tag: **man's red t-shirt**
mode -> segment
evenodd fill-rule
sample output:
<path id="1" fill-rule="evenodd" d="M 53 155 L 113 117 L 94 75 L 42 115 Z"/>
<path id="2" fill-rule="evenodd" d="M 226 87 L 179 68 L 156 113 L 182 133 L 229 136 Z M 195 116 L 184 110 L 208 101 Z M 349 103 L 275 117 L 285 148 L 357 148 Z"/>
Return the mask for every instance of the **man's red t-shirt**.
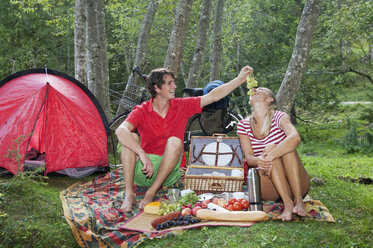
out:
<path id="1" fill-rule="evenodd" d="M 163 155 L 168 138 L 174 136 L 178 138 L 184 143 L 184 135 L 188 119 L 196 113 L 200 113 L 202 111 L 201 104 L 201 97 L 189 97 L 187 98 L 179 98 L 171 99 L 169 109 L 164 119 L 158 113 L 153 110 L 153 99 L 152 99 L 137 106 L 132 110 L 126 120 L 134 126 L 134 130 L 137 129 L 141 142 L 141 146 L 144 151 L 149 154 Z"/>

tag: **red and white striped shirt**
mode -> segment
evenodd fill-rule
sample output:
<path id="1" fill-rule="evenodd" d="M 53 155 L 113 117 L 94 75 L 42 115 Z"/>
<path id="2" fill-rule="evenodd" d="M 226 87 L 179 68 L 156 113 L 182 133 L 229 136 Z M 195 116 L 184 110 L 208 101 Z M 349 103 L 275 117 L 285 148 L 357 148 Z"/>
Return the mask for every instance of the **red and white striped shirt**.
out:
<path id="1" fill-rule="evenodd" d="M 287 137 L 286 136 L 280 125 L 281 118 L 287 114 L 284 112 L 278 111 L 274 111 L 274 115 L 269 133 L 265 138 L 259 139 L 254 136 L 250 123 L 249 118 L 242 120 L 238 123 L 237 130 L 237 135 L 248 135 L 250 139 L 253 152 L 255 156 L 261 156 L 266 145 L 271 143 L 278 144 Z"/>

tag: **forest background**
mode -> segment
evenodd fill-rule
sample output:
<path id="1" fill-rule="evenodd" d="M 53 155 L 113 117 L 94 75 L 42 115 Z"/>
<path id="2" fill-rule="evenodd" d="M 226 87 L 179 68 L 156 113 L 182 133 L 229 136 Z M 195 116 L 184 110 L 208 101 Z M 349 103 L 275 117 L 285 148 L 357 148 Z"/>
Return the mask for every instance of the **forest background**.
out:
<path id="1" fill-rule="evenodd" d="M 222 52 L 220 70 L 215 78 L 226 82 L 235 77 L 243 65 L 250 65 L 256 70 L 254 74 L 260 85 L 277 92 L 284 78 L 293 51 L 298 24 L 306 1 L 298 0 L 292 1 L 288 0 L 214 1 L 199 1 L 190 1 L 190 17 L 187 26 L 181 60 L 178 66 L 177 96 L 182 96 L 181 89 L 188 85 L 188 77 L 196 48 L 200 16 L 204 2 L 208 2 L 210 10 L 208 21 L 206 47 L 199 78 L 193 82 L 193 86 L 202 87 L 210 81 L 214 62 L 215 36 L 214 23 L 221 21 L 220 39 Z M 308 57 L 307 66 L 294 102 L 298 117 L 305 113 L 311 114 L 332 108 L 342 101 L 350 101 L 343 92 L 358 87 L 359 101 L 372 101 L 373 74 L 373 5 L 371 1 L 361 0 L 333 0 L 322 2 L 322 8 L 312 40 L 312 48 Z M 77 3 L 87 4 L 91 1 L 53 0 L 11 0 L 0 2 L 0 42 L 0 78 L 4 78 L 12 73 L 29 68 L 48 68 L 60 71 L 78 78 L 74 64 L 74 34 Z M 178 1 L 174 0 L 151 1 L 135 0 L 137 1 L 102 0 L 90 2 L 100 2 L 104 11 L 106 41 L 105 45 L 106 55 L 100 55 L 99 60 L 107 61 L 107 75 L 105 79 L 96 83 L 105 85 L 99 90 L 93 90 L 94 87 L 83 81 L 100 100 L 109 120 L 117 113 L 117 102 L 124 90 L 136 58 L 136 51 L 142 25 L 148 6 L 153 1 L 156 5 L 155 15 L 140 68 L 146 74 L 152 69 L 164 66 Z M 245 91 L 242 87 L 233 93 L 232 98 L 243 97 L 236 109 L 244 116 L 249 113 Z M 105 106 L 101 99 L 105 98 L 110 99 L 110 105 Z M 216 5 L 223 2 L 223 8 L 219 13 Z M 102 92 L 104 97 L 98 97 Z"/>

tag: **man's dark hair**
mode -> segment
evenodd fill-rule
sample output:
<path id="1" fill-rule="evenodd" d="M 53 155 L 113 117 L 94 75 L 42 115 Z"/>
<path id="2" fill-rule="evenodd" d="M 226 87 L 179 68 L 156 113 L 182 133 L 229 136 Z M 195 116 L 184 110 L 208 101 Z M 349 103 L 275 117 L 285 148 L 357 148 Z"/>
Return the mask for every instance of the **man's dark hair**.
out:
<path id="1" fill-rule="evenodd" d="M 157 94 L 155 90 L 155 85 L 160 89 L 165 82 L 164 81 L 164 76 L 167 75 L 171 76 L 174 80 L 176 79 L 175 76 L 173 72 L 165 68 L 158 68 L 153 70 L 152 70 L 148 77 L 147 78 L 147 88 L 151 96 L 151 98 L 155 98 L 155 97 Z"/>

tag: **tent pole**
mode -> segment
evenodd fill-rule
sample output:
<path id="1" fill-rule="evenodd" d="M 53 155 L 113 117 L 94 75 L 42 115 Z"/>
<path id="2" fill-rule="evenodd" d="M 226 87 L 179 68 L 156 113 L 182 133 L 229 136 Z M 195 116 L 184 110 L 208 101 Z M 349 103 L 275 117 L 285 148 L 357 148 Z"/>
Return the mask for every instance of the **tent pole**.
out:
<path id="1" fill-rule="evenodd" d="M 48 81 L 46 81 L 46 85 L 47 89 L 46 88 L 46 93 L 44 101 L 45 107 L 45 113 L 44 128 L 43 126 L 44 132 L 43 131 L 44 137 L 43 136 L 44 141 L 44 150 L 46 155 L 45 156 L 45 163 L 44 161 L 45 167 L 44 172 L 44 176 L 47 176 L 47 172 L 46 174 L 47 168 L 46 169 L 47 165 L 46 160 L 47 155 L 46 142 L 46 129 L 48 114 L 48 102 L 49 91 L 50 85 Z"/>
<path id="2" fill-rule="evenodd" d="M 27 146 L 26 147 L 25 152 L 24 154 L 26 155 L 27 153 L 28 148 L 30 145 L 32 137 L 34 133 L 37 121 L 40 118 L 41 112 L 45 104 L 47 96 L 48 96 L 48 89 L 49 89 L 47 86 L 45 97 L 44 95 L 43 103 L 40 108 L 36 118 L 33 126 L 32 131 L 30 134 L 26 134 L 30 136 L 28 140 Z M 23 165 L 25 162 L 25 157 L 27 156 L 25 156 L 24 157 L 22 163 Z M 48 83 L 47 83 L 48 85 L 50 84 Z M 45 169 L 44 172 L 45 174 Z"/>

